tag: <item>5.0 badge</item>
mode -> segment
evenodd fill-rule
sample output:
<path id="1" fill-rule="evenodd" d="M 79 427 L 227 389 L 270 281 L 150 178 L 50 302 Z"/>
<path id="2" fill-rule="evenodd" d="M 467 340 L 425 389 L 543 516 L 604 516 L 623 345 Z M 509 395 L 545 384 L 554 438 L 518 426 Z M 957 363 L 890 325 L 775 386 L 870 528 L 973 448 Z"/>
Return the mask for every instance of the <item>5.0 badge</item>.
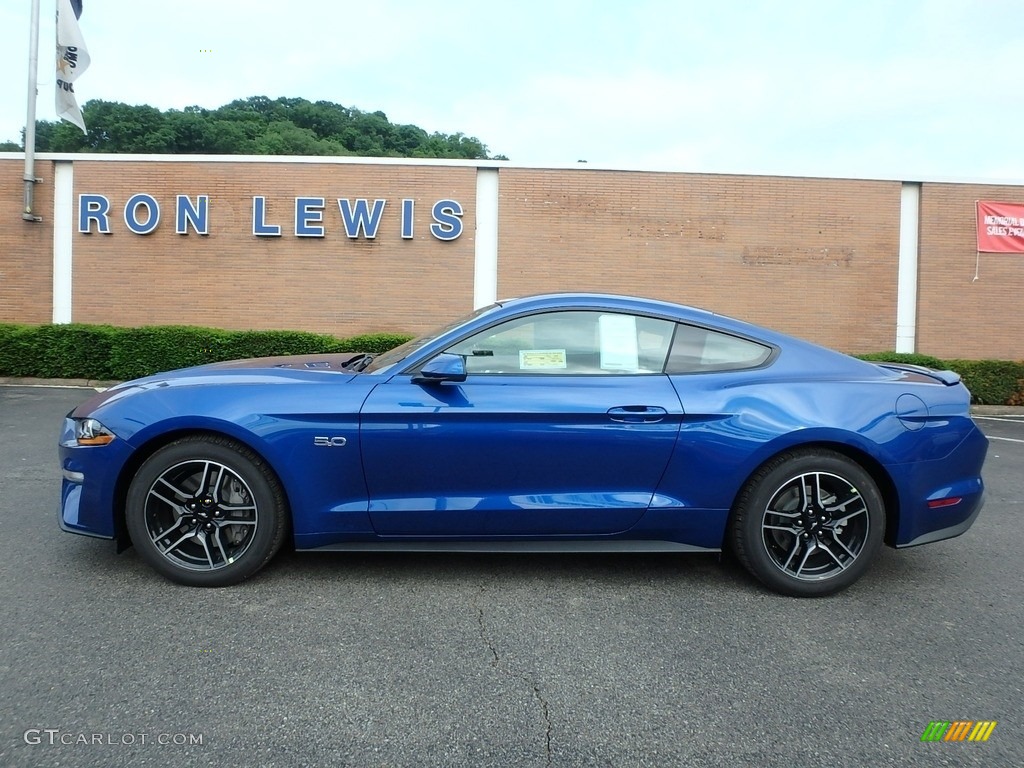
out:
<path id="1" fill-rule="evenodd" d="M 320 447 L 344 447 L 347 443 L 347 438 L 340 436 L 333 437 L 321 436 L 314 436 L 314 445 Z"/>

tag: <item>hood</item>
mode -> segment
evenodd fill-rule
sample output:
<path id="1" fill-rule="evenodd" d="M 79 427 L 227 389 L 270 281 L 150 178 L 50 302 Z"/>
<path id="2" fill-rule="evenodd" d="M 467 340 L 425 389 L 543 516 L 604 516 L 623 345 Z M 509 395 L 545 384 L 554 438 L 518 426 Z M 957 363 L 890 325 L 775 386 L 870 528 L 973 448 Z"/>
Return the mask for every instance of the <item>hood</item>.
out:
<path id="1" fill-rule="evenodd" d="M 170 387 L 264 384 L 308 383 L 327 380 L 338 383 L 359 375 L 343 367 L 362 353 L 333 353 L 255 358 L 220 362 L 165 372 L 122 383 L 98 393 L 75 409 L 71 415 L 78 417 L 89 416 L 99 407 L 138 393 Z"/>
<path id="2" fill-rule="evenodd" d="M 363 353 L 335 353 L 327 354 L 314 354 L 255 358 L 214 363 L 185 370 L 194 371 L 202 371 L 231 369 L 286 368 L 298 370 L 319 370 L 344 371 L 344 365 Z"/>

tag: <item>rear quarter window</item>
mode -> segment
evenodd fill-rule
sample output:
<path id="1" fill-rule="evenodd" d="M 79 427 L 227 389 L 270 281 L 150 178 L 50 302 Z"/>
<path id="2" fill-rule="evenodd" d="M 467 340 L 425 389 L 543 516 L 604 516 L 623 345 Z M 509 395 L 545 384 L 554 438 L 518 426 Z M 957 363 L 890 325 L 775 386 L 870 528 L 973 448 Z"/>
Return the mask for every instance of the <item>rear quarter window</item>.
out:
<path id="1" fill-rule="evenodd" d="M 741 370 L 759 367 L 767 362 L 774 352 L 772 347 L 752 340 L 701 327 L 679 324 L 676 329 L 666 369 L 669 374 Z"/>

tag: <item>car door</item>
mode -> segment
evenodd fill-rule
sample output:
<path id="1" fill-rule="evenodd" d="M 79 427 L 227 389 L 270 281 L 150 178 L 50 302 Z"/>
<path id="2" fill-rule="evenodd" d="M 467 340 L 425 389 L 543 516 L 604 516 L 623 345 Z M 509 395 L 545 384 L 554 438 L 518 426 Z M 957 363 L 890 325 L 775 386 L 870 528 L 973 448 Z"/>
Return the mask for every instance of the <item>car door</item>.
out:
<path id="1" fill-rule="evenodd" d="M 372 525 L 378 534 L 425 536 L 532 536 L 609 534 L 627 530 L 642 517 L 670 458 L 683 414 L 678 397 L 663 369 L 674 327 L 670 321 L 609 312 L 563 311 L 519 317 L 477 333 L 452 345 L 446 352 L 465 359 L 466 380 L 418 384 L 415 370 L 401 373 L 375 388 L 364 404 L 359 422 Z"/>

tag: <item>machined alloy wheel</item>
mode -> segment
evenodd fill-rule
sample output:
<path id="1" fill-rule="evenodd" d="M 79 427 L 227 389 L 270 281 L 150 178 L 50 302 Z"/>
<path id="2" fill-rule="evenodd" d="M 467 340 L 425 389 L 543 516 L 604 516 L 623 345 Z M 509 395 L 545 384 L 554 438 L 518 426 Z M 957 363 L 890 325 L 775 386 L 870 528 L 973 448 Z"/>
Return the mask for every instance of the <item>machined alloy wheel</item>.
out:
<path id="1" fill-rule="evenodd" d="M 782 455 L 761 468 L 743 491 L 734 510 L 731 532 L 735 551 L 747 569 L 768 586 L 785 594 L 807 596 L 831 594 L 850 585 L 864 573 L 881 544 L 885 522 L 884 504 L 875 482 L 865 470 L 847 457 L 833 451 L 802 450 Z"/>
<path id="2" fill-rule="evenodd" d="M 130 485 L 125 518 L 132 540 L 142 557 L 159 572 L 176 582 L 197 586 L 226 586 L 252 575 L 274 555 L 283 541 L 286 516 L 282 493 L 274 475 L 256 453 L 222 438 L 204 436 L 182 439 L 160 449 L 143 464 Z"/>
<path id="3" fill-rule="evenodd" d="M 847 479 L 831 473 L 811 472 L 797 475 L 784 483 L 774 494 L 762 514 L 762 542 L 772 562 L 785 574 L 807 581 L 827 580 L 850 567 L 863 549 L 870 532 L 870 521 L 864 497 Z"/>

